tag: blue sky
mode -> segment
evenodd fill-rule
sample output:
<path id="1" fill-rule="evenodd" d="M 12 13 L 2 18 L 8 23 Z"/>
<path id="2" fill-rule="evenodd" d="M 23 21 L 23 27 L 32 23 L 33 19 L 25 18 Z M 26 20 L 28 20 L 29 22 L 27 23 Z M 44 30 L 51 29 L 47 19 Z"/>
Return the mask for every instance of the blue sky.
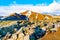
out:
<path id="1" fill-rule="evenodd" d="M 48 5 L 52 3 L 53 1 L 53 0 L 0 0 L 0 6 L 7 6 L 13 3 L 14 3 L 14 1 L 17 3 L 15 4 L 34 4 L 32 5 L 40 4 L 44 3 L 44 4 Z M 59 0 L 55 0 L 58 2 L 59 2 Z"/>
<path id="2" fill-rule="evenodd" d="M 41 13 L 45 13 L 52 14 L 56 14 L 60 15 L 60 0 L 0 0 L 0 17 L 2 15 L 7 16 L 11 14 L 12 13 L 16 13 L 14 12 L 18 13 L 28 10 Z M 28 4 L 28 5 L 27 6 L 27 4 Z"/>

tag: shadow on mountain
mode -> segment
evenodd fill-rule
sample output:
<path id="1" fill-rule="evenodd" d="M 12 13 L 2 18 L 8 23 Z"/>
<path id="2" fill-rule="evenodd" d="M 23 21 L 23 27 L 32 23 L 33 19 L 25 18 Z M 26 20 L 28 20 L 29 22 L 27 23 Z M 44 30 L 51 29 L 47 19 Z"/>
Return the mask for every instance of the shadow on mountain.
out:
<path id="1" fill-rule="evenodd" d="M 16 13 L 12 16 L 9 16 L 3 19 L 4 20 L 28 20 L 28 17 L 24 15 L 21 15 Z"/>
<path id="2" fill-rule="evenodd" d="M 17 29 L 17 31 L 22 27 L 27 27 L 27 25 L 32 25 L 33 23 L 26 21 L 22 24 L 24 25 L 20 25 L 20 23 L 23 23 L 18 21 L 17 20 L 16 24 L 10 25 L 12 26 L 0 28 L 0 38 L 4 37 L 7 33 L 8 31 L 11 35 L 15 33 L 14 30 L 15 29 Z M 27 24 L 27 22 L 28 22 L 28 23 Z"/>
<path id="3" fill-rule="evenodd" d="M 19 25 L 18 23 L 13 25 L 12 25 L 8 27 L 6 27 L 0 28 L 0 38 L 4 37 L 7 33 L 8 32 L 12 35 L 14 33 L 14 29 L 17 29 L 17 31 L 24 25 Z"/>
<path id="4" fill-rule="evenodd" d="M 35 32 L 34 33 L 30 35 L 30 40 L 38 40 L 38 39 L 43 37 L 46 33 L 46 31 L 41 29 L 37 26 L 35 29 Z"/>

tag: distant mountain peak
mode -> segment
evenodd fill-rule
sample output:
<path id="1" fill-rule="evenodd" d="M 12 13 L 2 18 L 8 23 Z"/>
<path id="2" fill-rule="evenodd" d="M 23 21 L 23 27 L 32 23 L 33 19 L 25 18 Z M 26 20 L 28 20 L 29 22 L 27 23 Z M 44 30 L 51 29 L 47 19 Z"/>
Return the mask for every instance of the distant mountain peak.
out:
<path id="1" fill-rule="evenodd" d="M 26 11 L 25 11 L 19 14 L 20 13 L 14 13 L 5 18 L 6 19 L 11 19 L 18 20 L 28 18 L 28 19 L 33 21 L 36 20 L 42 20 L 46 18 L 47 18 L 51 19 L 52 17 L 52 16 L 45 14 L 35 12 L 28 10 Z"/>
<path id="2" fill-rule="evenodd" d="M 52 16 L 45 14 L 35 12 L 28 10 L 24 12 L 22 12 L 22 15 L 24 15 L 28 17 L 29 19 L 34 20 L 38 20 L 36 19 L 41 20 L 42 20 L 46 18 L 46 17 L 50 19 L 52 18 Z"/>
<path id="3" fill-rule="evenodd" d="M 28 17 L 24 15 L 21 15 L 17 13 L 14 13 L 10 15 L 3 19 L 4 20 L 28 20 Z"/>

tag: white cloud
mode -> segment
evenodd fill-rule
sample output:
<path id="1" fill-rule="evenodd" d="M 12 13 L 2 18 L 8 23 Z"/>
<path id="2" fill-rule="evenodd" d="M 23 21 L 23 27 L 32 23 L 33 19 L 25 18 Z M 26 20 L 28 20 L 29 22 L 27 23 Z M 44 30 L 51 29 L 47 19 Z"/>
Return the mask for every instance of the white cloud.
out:
<path id="1" fill-rule="evenodd" d="M 31 10 L 31 11 L 35 11 L 35 12 L 44 13 L 44 12 L 53 13 L 54 14 L 54 13 L 57 14 L 58 13 L 58 14 L 60 14 L 60 4 L 56 2 L 55 1 L 48 6 L 46 6 L 46 4 L 39 4 L 35 6 L 34 5 L 18 5 L 18 4 L 16 4 L 16 2 L 14 1 L 14 4 L 10 4 L 9 6 L 0 6 L 0 15 L 10 15 L 11 13 L 17 12 L 18 13 L 22 12 L 22 11 Z M 57 12 L 57 13 L 54 12 Z M 58 12 L 59 11 L 59 12 Z"/>

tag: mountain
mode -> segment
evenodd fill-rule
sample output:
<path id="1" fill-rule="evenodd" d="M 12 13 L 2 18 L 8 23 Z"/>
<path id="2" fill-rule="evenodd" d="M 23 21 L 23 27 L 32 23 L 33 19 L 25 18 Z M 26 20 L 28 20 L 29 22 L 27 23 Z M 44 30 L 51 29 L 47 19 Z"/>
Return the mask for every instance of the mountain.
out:
<path id="1" fill-rule="evenodd" d="M 51 15 L 39 13 L 28 10 L 19 14 L 18 13 L 14 13 L 9 16 L 3 19 L 6 20 L 28 20 L 29 19 L 31 21 L 43 20 L 47 19 L 52 20 L 53 18 Z"/>
<path id="2" fill-rule="evenodd" d="M 0 21 L 3 17 L 4 16 L 0 16 Z"/>
<path id="3" fill-rule="evenodd" d="M 50 20 L 52 19 L 52 16 L 45 14 L 35 12 L 27 10 L 27 11 L 21 13 L 21 14 L 26 16 L 31 20 L 44 20 L 46 18 Z"/>
<path id="4" fill-rule="evenodd" d="M 16 13 L 14 13 L 9 16 L 3 19 L 4 20 L 28 20 L 27 16 L 18 14 Z"/>
<path id="5" fill-rule="evenodd" d="M 60 18 L 60 14 L 59 16 L 54 16 L 54 18 Z"/>
<path id="6" fill-rule="evenodd" d="M 4 19 L 6 17 L 4 16 L 0 16 L 0 20 Z"/>

